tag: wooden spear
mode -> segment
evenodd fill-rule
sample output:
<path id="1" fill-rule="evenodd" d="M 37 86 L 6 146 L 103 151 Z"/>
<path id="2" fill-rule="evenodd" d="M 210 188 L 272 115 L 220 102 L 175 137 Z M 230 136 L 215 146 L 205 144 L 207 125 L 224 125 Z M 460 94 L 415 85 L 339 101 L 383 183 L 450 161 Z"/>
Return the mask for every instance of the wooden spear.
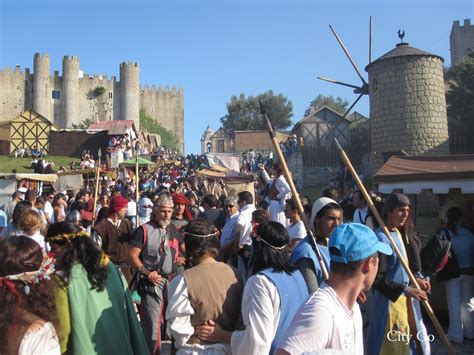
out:
<path id="1" fill-rule="evenodd" d="M 313 234 L 307 220 L 304 210 L 294 183 L 286 162 L 285 158 L 281 150 L 273 129 L 272 125 L 266 113 L 265 107 L 264 107 L 262 102 L 260 100 L 260 107 L 261 113 L 265 120 L 267 125 L 268 132 L 270 136 L 272 143 L 277 154 L 285 177 L 290 187 L 292 194 L 292 198 L 295 204 L 303 222 L 305 226 L 307 234 L 310 238 L 310 243 L 311 243 L 319 262 L 323 275 L 324 280 L 327 280 L 329 276 L 327 269 Z"/>
<path id="2" fill-rule="evenodd" d="M 135 147 L 135 152 L 136 156 L 135 161 L 135 172 L 136 192 L 136 227 L 139 227 L 140 225 L 138 213 L 139 195 L 139 171 L 138 158 L 139 148 L 138 138 Z"/>
<path id="3" fill-rule="evenodd" d="M 98 198 L 99 183 L 100 173 L 100 167 L 97 167 L 96 170 L 96 174 L 95 179 L 96 177 L 95 186 L 94 199 L 93 208 L 93 212 L 92 216 L 94 222 L 95 221 L 96 211 L 97 202 Z"/>
<path id="4" fill-rule="evenodd" d="M 391 243 L 392 247 L 405 270 L 406 271 L 413 286 L 420 290 L 421 289 L 415 277 L 411 271 L 405 257 L 403 257 L 400 250 L 394 240 L 391 234 L 377 210 L 359 177 L 346 153 L 336 138 L 334 138 L 336 145 L 340 152 L 342 159 L 349 170 L 356 183 L 363 195 L 369 207 L 384 233 Z M 455 354 L 455 352 L 451 345 L 451 344 L 438 321 L 430 305 L 429 301 L 425 300 L 420 300 L 424 307 L 435 327 L 442 341 L 450 354 Z"/>

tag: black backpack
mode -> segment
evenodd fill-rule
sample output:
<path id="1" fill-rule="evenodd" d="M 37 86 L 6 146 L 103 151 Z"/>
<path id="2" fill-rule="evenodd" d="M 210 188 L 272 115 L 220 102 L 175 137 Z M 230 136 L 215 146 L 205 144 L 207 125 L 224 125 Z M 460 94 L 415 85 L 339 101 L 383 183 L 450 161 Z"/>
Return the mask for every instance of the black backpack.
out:
<path id="1" fill-rule="evenodd" d="M 451 242 L 449 236 L 449 232 L 446 230 L 441 230 L 437 235 L 432 238 L 422 249 L 420 254 L 423 272 L 434 275 L 440 272 L 446 265 L 451 257 L 450 254 L 451 246 Z"/>

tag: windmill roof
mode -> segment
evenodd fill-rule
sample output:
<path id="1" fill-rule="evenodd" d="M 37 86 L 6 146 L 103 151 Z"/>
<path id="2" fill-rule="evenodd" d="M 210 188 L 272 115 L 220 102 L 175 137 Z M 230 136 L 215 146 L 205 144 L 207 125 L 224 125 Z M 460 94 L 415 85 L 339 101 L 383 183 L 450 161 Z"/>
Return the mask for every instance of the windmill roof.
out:
<path id="1" fill-rule="evenodd" d="M 366 72 L 370 66 L 375 63 L 385 60 L 399 57 L 412 56 L 430 56 L 438 58 L 444 61 L 444 59 L 437 55 L 412 47 L 407 43 L 398 43 L 396 47 L 383 55 L 365 67 Z"/>

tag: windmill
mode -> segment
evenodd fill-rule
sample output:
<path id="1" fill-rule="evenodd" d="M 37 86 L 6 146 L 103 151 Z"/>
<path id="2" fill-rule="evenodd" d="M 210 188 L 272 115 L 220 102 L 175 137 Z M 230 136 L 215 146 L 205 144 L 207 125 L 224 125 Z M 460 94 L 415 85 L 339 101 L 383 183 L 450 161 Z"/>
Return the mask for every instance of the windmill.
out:
<path id="1" fill-rule="evenodd" d="M 318 76 L 318 79 L 340 85 L 352 88 L 354 89 L 353 92 L 359 95 L 346 111 L 343 116 L 345 118 L 363 96 L 369 94 L 369 85 L 362 75 L 360 71 L 346 47 L 337 33 L 333 27 L 334 26 L 329 25 L 330 28 L 336 39 L 356 72 L 362 83 L 360 86 L 355 85 L 324 77 Z M 372 16 L 370 16 L 369 25 L 369 65 L 372 61 Z"/>

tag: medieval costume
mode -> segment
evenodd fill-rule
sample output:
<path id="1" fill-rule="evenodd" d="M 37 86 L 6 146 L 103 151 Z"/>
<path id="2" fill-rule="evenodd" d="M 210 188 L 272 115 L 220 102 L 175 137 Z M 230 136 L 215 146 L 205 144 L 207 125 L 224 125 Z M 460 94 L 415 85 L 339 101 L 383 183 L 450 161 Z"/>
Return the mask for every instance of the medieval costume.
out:
<path id="1" fill-rule="evenodd" d="M 378 312 L 372 312 L 369 325 L 367 345 L 368 354 L 410 354 L 419 353 L 430 354 L 430 349 L 427 332 L 422 319 L 419 301 L 410 297 L 405 296 L 404 292 L 409 283 L 409 277 L 395 252 L 390 256 L 380 256 L 379 272 L 373 286 L 375 288 L 372 307 Z M 391 232 L 392 237 L 404 258 L 407 259 L 407 251 L 400 232 L 395 227 Z M 375 232 L 379 240 L 390 245 L 390 241 L 379 227 Z M 412 335 L 409 341 L 402 336 Z"/>
<path id="2" fill-rule="evenodd" d="M 109 209 L 109 217 L 101 220 L 93 227 L 93 239 L 96 243 L 101 248 L 114 264 L 118 266 L 128 281 L 131 279 L 130 270 L 128 262 L 128 242 L 133 229 L 132 223 L 128 219 L 124 218 L 114 221 L 112 215 L 128 205 L 128 200 L 120 196 L 112 198 Z"/>
<path id="3" fill-rule="evenodd" d="M 165 314 L 168 321 L 168 331 L 175 341 L 174 345 L 178 350 L 177 354 L 198 354 L 202 353 L 211 354 L 230 354 L 230 345 L 222 343 L 208 343 L 201 341 L 194 336 L 194 326 L 203 324 L 210 319 L 214 320 L 221 325 L 224 330 L 235 331 L 241 302 L 243 287 L 243 282 L 237 270 L 226 264 L 219 262 L 213 262 L 195 266 L 185 271 L 173 279 L 169 286 L 168 293 L 169 304 Z"/>
<path id="4" fill-rule="evenodd" d="M 138 290 L 141 298 L 140 316 L 142 329 L 149 348 L 152 353 L 159 352 L 161 347 L 161 335 L 163 312 L 168 279 L 176 272 L 178 267 L 177 262 L 179 250 L 179 243 L 180 237 L 176 228 L 172 223 L 165 227 L 161 227 L 157 223 L 150 221 L 136 229 L 133 233 L 130 239 L 130 246 L 141 249 L 140 258 L 145 269 L 149 271 L 157 271 L 162 278 L 158 284 L 154 285 L 145 278 L 141 280 L 141 285 Z"/>
<path id="5" fill-rule="evenodd" d="M 107 268 L 107 278 L 105 290 L 101 291 L 91 290 L 91 284 L 88 279 L 87 272 L 82 265 L 77 263 L 72 267 L 67 284 L 60 280 L 58 293 L 56 297 L 58 313 L 60 317 L 60 337 L 61 351 L 75 354 L 149 354 L 148 349 L 137 318 L 128 289 L 128 284 L 115 265 L 109 261 Z"/>
<path id="6" fill-rule="evenodd" d="M 289 198 L 290 188 L 288 183 L 285 178 L 283 174 L 278 177 L 271 179 L 266 171 L 262 169 L 262 176 L 266 183 L 270 185 L 270 188 L 268 194 L 269 202 L 269 206 L 268 210 L 270 215 L 270 220 L 275 221 L 280 223 L 285 227 L 287 223 L 286 217 L 284 212 L 285 202 L 286 199 Z"/>

